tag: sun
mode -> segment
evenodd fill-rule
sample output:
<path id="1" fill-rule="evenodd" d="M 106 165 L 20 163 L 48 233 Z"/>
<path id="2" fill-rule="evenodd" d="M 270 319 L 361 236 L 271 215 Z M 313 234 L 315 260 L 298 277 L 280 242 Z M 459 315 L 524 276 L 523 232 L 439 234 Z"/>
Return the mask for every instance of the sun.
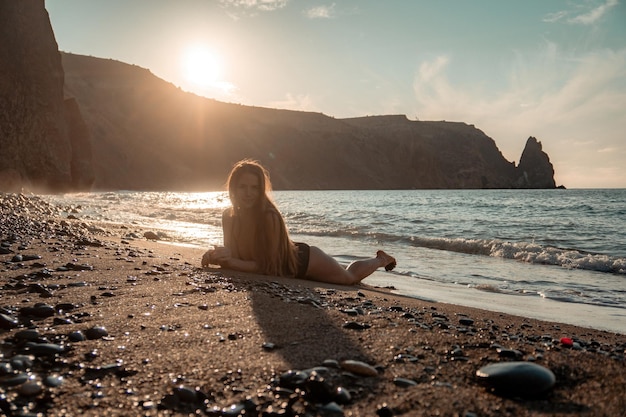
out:
<path id="1" fill-rule="evenodd" d="M 182 59 L 182 68 L 185 79 L 190 83 L 202 88 L 208 88 L 214 86 L 219 80 L 222 75 L 222 64 L 217 54 L 207 46 L 201 45 L 192 45 L 184 51 Z"/>

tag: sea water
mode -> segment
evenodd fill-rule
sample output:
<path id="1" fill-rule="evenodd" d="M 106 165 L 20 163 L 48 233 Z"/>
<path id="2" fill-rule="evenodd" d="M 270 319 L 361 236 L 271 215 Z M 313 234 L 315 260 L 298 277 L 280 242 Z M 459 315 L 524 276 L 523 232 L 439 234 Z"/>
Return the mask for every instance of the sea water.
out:
<path id="1" fill-rule="evenodd" d="M 285 219 L 293 239 L 318 246 L 344 264 L 375 255 L 376 249 L 383 249 L 397 258 L 397 268 L 391 272 L 379 271 L 363 281 L 369 285 L 394 288 L 400 294 L 431 301 L 463 305 L 535 318 L 602 329 L 626 334 L 626 190 L 559 190 L 419 190 L 367 191 L 276 191 L 273 196 Z M 222 244 L 221 213 L 230 203 L 226 192 L 191 193 L 122 191 L 48 196 L 43 197 L 69 213 L 72 207 L 81 206 L 81 218 L 156 229 L 171 242 L 206 248 Z"/>

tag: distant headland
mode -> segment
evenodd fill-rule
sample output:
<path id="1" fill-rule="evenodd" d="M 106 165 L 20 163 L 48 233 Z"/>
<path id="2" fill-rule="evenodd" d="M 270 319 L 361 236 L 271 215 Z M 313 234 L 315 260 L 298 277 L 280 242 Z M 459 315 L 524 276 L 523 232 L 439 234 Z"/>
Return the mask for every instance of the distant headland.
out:
<path id="1" fill-rule="evenodd" d="M 1 93 L 6 107 L 0 116 L 2 153 L 0 157 L 0 192 L 27 189 L 43 191 L 127 190 L 160 190 L 193 191 L 221 189 L 226 175 L 233 163 L 244 158 L 257 159 L 269 168 L 276 189 L 409 189 L 556 188 L 552 164 L 537 138 L 528 138 L 518 166 L 504 158 L 493 140 L 471 124 L 442 121 L 411 121 L 403 115 L 393 115 L 338 119 L 319 113 L 271 109 L 220 102 L 185 92 L 152 74 L 149 70 L 112 60 L 59 52 L 43 2 L 12 2 L 2 7 L 7 10 L 0 18 L 0 40 L 6 47 L 0 53 Z M 16 22 L 30 22 L 27 28 Z"/>

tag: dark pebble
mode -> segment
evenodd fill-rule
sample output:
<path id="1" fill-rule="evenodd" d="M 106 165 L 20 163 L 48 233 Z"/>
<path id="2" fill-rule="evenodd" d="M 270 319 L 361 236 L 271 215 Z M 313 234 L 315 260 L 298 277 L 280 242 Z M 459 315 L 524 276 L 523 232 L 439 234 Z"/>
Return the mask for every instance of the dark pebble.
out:
<path id="1" fill-rule="evenodd" d="M 363 330 L 368 329 L 372 326 L 371 325 L 364 323 L 360 323 L 353 321 L 349 321 L 351 322 L 346 322 L 343 326 L 343 328 L 355 330 Z"/>
<path id="2" fill-rule="evenodd" d="M 29 342 L 25 345 L 28 349 L 28 352 L 32 354 L 37 357 L 48 356 L 53 356 L 57 354 L 63 353 L 65 350 L 63 346 L 51 343 L 37 343 Z"/>
<path id="3" fill-rule="evenodd" d="M 28 355 L 15 355 L 10 359 L 10 363 L 13 369 L 20 370 L 26 370 L 30 369 L 33 365 L 34 356 Z"/>
<path id="4" fill-rule="evenodd" d="M 352 397 L 348 389 L 340 386 L 336 388 L 334 397 L 335 401 L 339 403 L 340 404 L 349 404 L 352 399 Z"/>
<path id="5" fill-rule="evenodd" d="M 45 318 L 50 317 L 54 315 L 56 311 L 53 306 L 47 304 L 39 303 L 31 307 L 24 307 L 20 309 L 20 315 L 28 317 Z"/>
<path id="6" fill-rule="evenodd" d="M 277 347 L 276 346 L 274 343 L 268 342 L 264 342 L 262 346 L 264 350 L 271 351 L 269 350 L 273 350 Z"/>
<path id="7" fill-rule="evenodd" d="M 505 395 L 524 397 L 534 397 L 543 394 L 549 390 L 554 386 L 556 379 L 552 371 L 544 367 L 534 363 L 526 362 L 504 362 L 487 365 L 481 368 L 476 372 L 476 376 L 496 392 Z"/>
<path id="8" fill-rule="evenodd" d="M 175 396 L 182 402 L 192 403 L 196 402 L 197 398 L 197 394 L 196 390 L 182 386 L 178 386 L 180 387 L 175 387 L 173 391 Z"/>
<path id="9" fill-rule="evenodd" d="M 81 265 L 72 263 L 67 263 L 64 267 L 68 269 L 66 270 L 79 271 L 92 271 L 94 267 L 86 264 Z"/>
<path id="10" fill-rule="evenodd" d="M 410 379 L 397 377 L 393 379 L 393 381 L 394 385 L 405 388 L 414 386 L 418 385 L 416 381 Z"/>
<path id="11" fill-rule="evenodd" d="M 359 315 L 359 312 L 355 309 L 343 309 L 345 310 L 340 310 L 344 313 L 350 316 L 355 316 Z"/>
<path id="12" fill-rule="evenodd" d="M 454 347 L 450 352 L 449 350 L 449 355 L 453 357 L 460 357 L 464 356 L 463 350 L 459 347 Z"/>
<path id="13" fill-rule="evenodd" d="M 294 388 L 297 386 L 302 384 L 309 376 L 308 374 L 302 371 L 290 370 L 280 375 L 279 378 L 280 386 L 287 388 Z"/>
<path id="14" fill-rule="evenodd" d="M 87 282 L 83 281 L 78 281 L 80 282 L 73 282 L 66 285 L 69 287 L 85 287 L 89 285 Z"/>
<path id="15" fill-rule="evenodd" d="M 466 326 L 471 326 L 474 324 L 474 320 L 469 318 L 463 317 L 464 318 L 460 318 L 459 321 L 460 324 Z"/>
<path id="16" fill-rule="evenodd" d="M 43 296 L 51 296 L 52 292 L 47 288 L 41 284 L 39 283 L 35 283 L 37 284 L 30 284 L 28 287 L 28 292 L 31 293 L 37 293 Z"/>
<path id="17" fill-rule="evenodd" d="M 85 331 L 85 335 L 88 339 L 92 340 L 96 339 L 100 339 L 109 335 L 105 327 L 101 326 L 95 326 Z"/>
<path id="18" fill-rule="evenodd" d="M 57 326 L 60 325 L 66 325 L 73 324 L 73 322 L 70 318 L 64 317 L 55 317 L 53 321 L 53 325 Z"/>
<path id="19" fill-rule="evenodd" d="M 84 354 L 84 358 L 89 361 L 91 361 L 99 357 L 100 355 L 97 349 L 94 349 L 94 350 L 87 352 Z"/>
<path id="20" fill-rule="evenodd" d="M 498 348 L 496 350 L 499 356 L 503 358 L 515 358 L 520 359 L 523 355 L 521 351 L 516 350 L 512 349 Z"/>
<path id="21" fill-rule="evenodd" d="M 323 361 L 322 365 L 327 368 L 340 368 L 339 362 L 337 360 L 333 359 L 327 359 Z"/>
<path id="22" fill-rule="evenodd" d="M 18 390 L 19 394 L 26 397 L 36 396 L 40 394 L 43 390 L 42 384 L 38 381 L 31 380 L 21 385 Z"/>
<path id="23" fill-rule="evenodd" d="M 81 331 L 74 331 L 68 334 L 68 339 L 73 342 L 78 342 L 86 340 L 86 338 L 85 334 Z"/>
<path id="24" fill-rule="evenodd" d="M 44 385 L 45 385 L 49 387 L 57 387 L 62 385 L 64 379 L 62 376 L 54 375 L 47 375 L 44 379 L 43 381 Z"/>
<path id="25" fill-rule="evenodd" d="M 150 231 L 146 231 L 143 236 L 147 239 L 150 240 L 159 240 L 159 236 L 154 232 Z"/>
<path id="26" fill-rule="evenodd" d="M 26 373 L 20 373 L 16 375 L 10 375 L 2 377 L 0 377 L 0 386 L 4 386 L 6 387 L 17 386 L 23 384 L 28 381 L 29 377 L 30 376 Z"/>
<path id="27" fill-rule="evenodd" d="M 72 303 L 60 303 L 55 305 L 55 309 L 60 312 L 66 312 L 71 311 L 77 308 L 78 306 Z"/>
<path id="28" fill-rule="evenodd" d="M 10 374 L 12 371 L 12 367 L 10 363 L 6 362 L 0 362 L 0 376 L 2 376 Z"/>
<path id="29" fill-rule="evenodd" d="M 0 313 L 0 328 L 6 330 L 18 327 L 19 325 L 19 321 L 14 317 L 4 314 Z"/>
<path id="30" fill-rule="evenodd" d="M 399 354 L 395 356 L 394 357 L 394 361 L 399 363 L 410 362 L 418 362 L 419 358 L 415 356 L 406 354 Z"/>
<path id="31" fill-rule="evenodd" d="M 222 416 L 227 417 L 238 417 L 242 415 L 252 415 L 253 411 L 256 409 L 257 405 L 255 402 L 250 399 L 246 399 L 243 403 L 234 404 L 231 406 L 222 410 Z"/>
<path id="32" fill-rule="evenodd" d="M 319 407 L 319 411 L 321 411 L 323 416 L 324 415 L 328 415 L 333 416 L 331 415 L 343 416 L 344 414 L 343 409 L 335 402 L 330 402 Z"/>
<path id="33" fill-rule="evenodd" d="M 384 405 L 379 406 L 375 414 L 379 417 L 393 417 L 393 412 L 391 408 L 386 404 L 382 404 Z"/>

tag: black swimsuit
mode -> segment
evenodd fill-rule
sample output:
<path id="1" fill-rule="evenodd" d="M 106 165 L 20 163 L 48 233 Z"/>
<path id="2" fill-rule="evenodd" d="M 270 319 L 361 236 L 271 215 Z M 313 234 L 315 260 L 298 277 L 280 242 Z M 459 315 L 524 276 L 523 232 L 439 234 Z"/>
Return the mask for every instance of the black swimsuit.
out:
<path id="1" fill-rule="evenodd" d="M 298 250 L 297 255 L 297 272 L 294 278 L 305 278 L 307 270 L 308 270 L 310 254 L 310 246 L 305 243 L 294 242 Z"/>

